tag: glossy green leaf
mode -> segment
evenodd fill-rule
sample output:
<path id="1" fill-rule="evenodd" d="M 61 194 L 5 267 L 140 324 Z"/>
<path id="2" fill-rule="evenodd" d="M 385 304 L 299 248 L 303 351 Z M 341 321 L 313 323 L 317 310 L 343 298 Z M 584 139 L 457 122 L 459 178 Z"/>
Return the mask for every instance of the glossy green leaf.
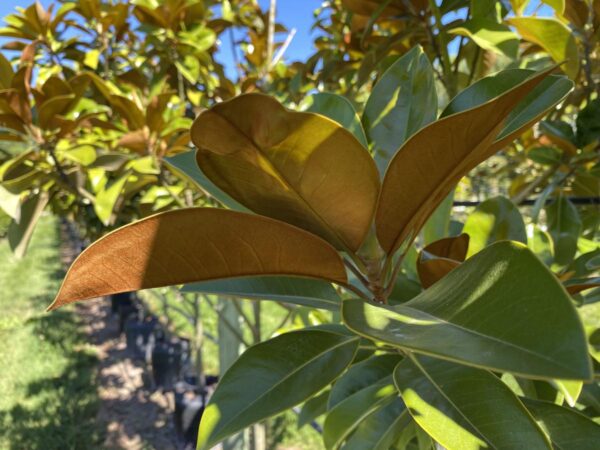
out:
<path id="1" fill-rule="evenodd" d="M 4 188 L 0 184 L 0 209 L 5 212 L 8 216 L 17 221 L 18 221 L 20 213 L 20 195 L 12 193 Z"/>
<path id="2" fill-rule="evenodd" d="M 107 187 L 101 190 L 97 195 L 94 204 L 94 209 L 98 217 L 105 226 L 111 224 L 114 219 L 114 212 L 118 202 L 123 193 L 125 185 L 127 182 L 129 177 L 129 173 L 127 173 L 116 180 L 115 180 Z"/>
<path id="3" fill-rule="evenodd" d="M 537 224 L 532 223 L 527 225 L 528 243 L 529 248 L 535 253 L 538 258 L 544 262 L 547 266 L 551 265 L 554 259 L 554 251 L 553 242 L 551 236 Z"/>
<path id="4" fill-rule="evenodd" d="M 199 292 L 259 300 L 273 300 L 310 307 L 338 311 L 341 305 L 341 299 L 331 284 L 325 281 L 292 277 L 273 277 L 252 277 L 204 282 L 185 285 L 182 289 L 183 292 Z"/>
<path id="5" fill-rule="evenodd" d="M 488 247 L 459 266 L 438 282 L 406 304 L 392 306 L 377 306 L 358 300 L 347 300 L 342 303 L 342 317 L 347 327 L 361 335 L 403 348 L 470 365 L 534 377 L 565 379 L 590 379 L 591 369 L 585 336 L 580 320 L 569 297 L 554 275 L 524 245 L 510 242 L 499 242 Z"/>
<path id="6" fill-rule="evenodd" d="M 334 380 L 351 362 L 358 348 L 359 339 L 329 332 L 312 330 L 304 330 L 284 334 L 249 348 L 231 367 L 220 380 L 218 386 L 202 416 L 197 446 L 199 450 L 209 449 L 225 438 L 259 421 L 263 420 L 300 403 L 318 392 Z"/>
<path id="7" fill-rule="evenodd" d="M 327 412 L 327 404 L 330 392 L 328 389 L 307 400 L 302 407 L 298 417 L 298 428 L 302 428 Z"/>
<path id="8" fill-rule="evenodd" d="M 482 448 L 505 449 L 519 448 L 552 450 L 550 442 L 519 400 L 501 380 L 487 371 L 468 367 L 428 357 L 415 357 L 400 362 L 394 373 L 394 380 L 407 407 L 413 418 L 427 433 L 448 450 L 478 450 Z"/>
<path id="9" fill-rule="evenodd" d="M 463 232 L 469 235 L 470 239 L 469 244 L 468 257 L 477 253 L 487 246 L 497 241 L 504 240 L 511 240 L 521 242 L 527 244 L 527 235 L 525 225 L 522 217 L 517 207 L 509 199 L 499 196 L 487 200 L 481 203 L 468 217 L 463 228 Z"/>
<path id="10" fill-rule="evenodd" d="M 343 450 L 388 450 L 394 447 L 400 436 L 412 420 L 403 402 L 400 398 L 396 398 L 389 403 L 383 406 L 373 412 L 360 423 L 352 434 L 347 439 L 343 446 Z"/>
<path id="11" fill-rule="evenodd" d="M 250 212 L 246 207 L 242 205 L 220 189 L 211 181 L 207 178 L 199 167 L 196 161 L 196 151 L 193 150 L 181 153 L 174 156 L 165 158 L 167 163 L 182 173 L 201 188 L 205 192 L 224 206 L 230 209 L 242 212 Z"/>
<path id="12" fill-rule="evenodd" d="M 8 230 L 8 242 L 11 249 L 17 258 L 22 258 L 25 254 L 36 225 L 44 210 L 49 200 L 49 196 L 46 192 L 42 192 L 32 196 L 25 200 L 21 204 L 18 220 L 11 221 Z"/>
<path id="13" fill-rule="evenodd" d="M 308 96 L 305 100 L 303 104 L 305 111 L 310 112 L 317 113 L 327 117 L 335 121 L 351 132 L 364 147 L 368 147 L 367 140 L 359 117 L 351 102 L 343 96 L 331 93 L 319 93 Z"/>
<path id="14" fill-rule="evenodd" d="M 358 250 L 371 225 L 379 188 L 377 169 L 369 153 L 351 133 L 336 122 L 318 114 L 288 110 L 271 97 L 260 94 L 246 94 L 218 104 L 200 114 L 195 121 L 191 131 L 192 140 L 198 148 L 197 161 L 203 172 L 218 186 L 238 201 L 257 213 L 290 223 L 320 236 L 340 249 Z"/>
<path id="15" fill-rule="evenodd" d="M 422 128 L 435 120 L 437 115 L 437 96 L 435 88 L 434 72 L 428 58 L 421 47 L 415 47 L 397 60 L 380 78 L 373 89 L 366 104 L 362 119 L 363 125 L 369 142 L 372 147 L 379 174 L 384 174 L 390 161 L 396 152 L 405 142 L 410 137 Z"/>
<path id="16" fill-rule="evenodd" d="M 372 413 L 382 406 L 393 401 L 396 397 L 398 393 L 392 379 L 390 370 L 385 378 L 353 394 L 328 411 L 323 428 L 323 439 L 326 449 L 339 449 L 343 442 L 360 423 Z"/>
<path id="17" fill-rule="evenodd" d="M 423 236 L 424 244 L 426 245 L 443 238 L 449 235 L 449 230 L 454 198 L 454 191 L 452 191 L 442 202 L 427 221 L 423 228 Z"/>
<path id="18" fill-rule="evenodd" d="M 494 20 L 483 18 L 473 18 L 464 22 L 459 26 L 449 30 L 450 33 L 468 37 L 474 41 L 479 47 L 513 59 L 517 56 L 519 45 L 518 37 L 512 32 L 508 26 L 498 23 Z"/>
<path id="19" fill-rule="evenodd" d="M 328 403 L 328 409 L 332 409 L 346 399 L 359 391 L 379 382 L 391 374 L 394 368 L 401 359 L 400 355 L 377 355 L 353 365 L 343 376 L 338 379 L 332 388 Z"/>
<path id="20" fill-rule="evenodd" d="M 545 208 L 548 230 L 554 242 L 555 258 L 555 262 L 560 265 L 565 265 L 570 263 L 573 259 L 577 250 L 577 241 L 582 228 L 582 224 L 581 219 L 577 210 L 573 203 L 563 196 L 560 196 Z"/>
<path id="21" fill-rule="evenodd" d="M 575 79 L 579 70 L 579 59 L 578 48 L 574 37 L 570 29 L 563 23 L 555 18 L 541 17 L 515 17 L 507 20 L 509 24 L 515 27 L 520 35 L 526 40 L 539 46 L 545 50 L 555 62 L 560 63 L 567 61 L 563 66 L 565 72 L 571 79 Z"/>
<path id="22" fill-rule="evenodd" d="M 492 100 L 474 108 L 447 116 L 427 126 L 412 136 L 396 154 L 390 163 L 383 182 L 375 218 L 377 236 L 383 248 L 387 253 L 391 253 L 405 243 L 414 239 L 424 224 L 433 212 L 452 190 L 461 178 L 473 168 L 496 152 L 492 144 L 511 113 L 531 91 L 549 75 L 549 71 L 538 73 Z"/>
<path id="23" fill-rule="evenodd" d="M 530 91 L 508 116 L 502 128 L 496 137 L 492 147 L 499 150 L 536 122 L 551 108 L 563 99 L 573 87 L 573 83 L 567 78 L 563 76 L 551 75 L 545 79 Z M 509 69 L 481 79 L 458 94 L 445 108 L 441 117 L 445 117 L 477 106 L 489 101 L 521 83 L 533 75 L 535 71 L 524 69 Z"/>
<path id="24" fill-rule="evenodd" d="M 524 398 L 523 403 L 548 435 L 555 449 L 560 450 L 596 450 L 600 441 L 600 425 L 574 410 L 559 406 L 555 404 Z"/>

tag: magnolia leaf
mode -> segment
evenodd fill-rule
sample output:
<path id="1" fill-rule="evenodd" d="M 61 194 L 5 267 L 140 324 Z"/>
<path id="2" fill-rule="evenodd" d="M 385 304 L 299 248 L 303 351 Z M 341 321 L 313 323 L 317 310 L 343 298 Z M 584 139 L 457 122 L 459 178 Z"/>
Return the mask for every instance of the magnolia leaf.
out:
<path id="1" fill-rule="evenodd" d="M 490 372 L 428 357 L 411 356 L 399 364 L 394 372 L 394 380 L 407 407 L 414 420 L 443 447 L 449 450 L 477 450 L 483 448 L 521 448 L 551 450 L 552 446 L 544 433 L 529 414 L 523 405 L 505 384 Z"/>
<path id="2" fill-rule="evenodd" d="M 593 450 L 597 449 L 600 441 L 600 425 L 578 412 L 552 403 L 523 398 L 523 403 L 549 437 L 555 449 L 564 449 Z"/>
<path id="3" fill-rule="evenodd" d="M 527 245 L 527 233 L 523 219 L 517 207 L 509 199 L 499 196 L 487 200 L 481 203 L 468 217 L 463 228 L 463 232 L 469 235 L 470 239 L 467 257 L 477 253 L 487 246 L 497 241 L 504 240 L 511 240 L 521 242 Z"/>
<path id="4" fill-rule="evenodd" d="M 437 98 L 433 68 L 422 48 L 417 46 L 398 59 L 395 63 L 390 66 L 377 82 L 370 95 L 365 107 L 362 120 L 368 140 L 372 147 L 377 167 L 382 177 L 386 170 L 390 161 L 398 149 L 411 136 L 422 128 L 435 120 L 437 115 Z"/>
<path id="5" fill-rule="evenodd" d="M 423 227 L 423 241 L 425 245 L 427 245 L 433 242 L 441 239 L 449 235 L 450 231 L 450 224 L 452 215 L 452 211 L 454 199 L 454 190 L 452 190 L 431 215 Z"/>
<path id="6" fill-rule="evenodd" d="M 40 107 L 38 113 L 39 123 L 42 128 L 48 128 L 52 126 L 52 120 L 58 115 L 64 113 L 68 106 L 71 105 L 76 96 L 72 94 L 68 94 L 54 97 L 44 102 Z"/>
<path id="7" fill-rule="evenodd" d="M 342 401 L 327 413 L 323 429 L 323 439 L 326 449 L 339 449 L 342 443 L 355 428 L 367 417 L 381 406 L 391 402 L 396 398 L 397 394 L 396 388 L 392 380 L 391 371 L 388 372 L 385 378 L 353 394 Z"/>
<path id="8" fill-rule="evenodd" d="M 10 217 L 17 222 L 19 221 L 20 213 L 21 210 L 20 205 L 20 195 L 12 193 L 0 185 L 0 209 L 6 213 Z"/>
<path id="9" fill-rule="evenodd" d="M 235 199 L 257 213 L 285 221 L 323 237 L 338 248 L 356 250 L 364 239 L 371 223 L 379 188 L 379 183 L 376 168 L 368 152 L 351 133 L 335 122 L 317 114 L 285 110 L 274 98 L 259 94 L 247 94 L 219 104 L 200 114 L 194 123 L 191 133 L 193 142 L 199 149 L 197 153 L 197 163 L 209 179 Z"/>
<path id="10" fill-rule="evenodd" d="M 376 214 L 376 223 L 377 235 L 384 250 L 390 254 L 406 240 L 414 239 L 416 235 L 428 218 L 464 175 L 495 152 L 491 147 L 495 138 L 503 127 L 510 112 L 551 72 L 549 70 L 537 74 L 492 100 L 474 108 L 445 117 L 425 127 L 407 141 L 392 160 L 384 179 Z"/>
<path id="11" fill-rule="evenodd" d="M 270 276 L 268 277 L 251 277 L 203 282 L 186 285 L 182 288 L 182 292 L 198 292 L 228 296 L 232 296 L 249 299 L 278 301 L 310 307 L 338 311 L 341 305 L 341 299 L 331 284 L 325 281 L 295 277 L 280 277 Z"/>
<path id="12" fill-rule="evenodd" d="M 219 382 L 218 386 L 202 416 L 197 445 L 198 450 L 209 449 L 227 437 L 259 421 L 266 419 L 311 397 L 329 384 L 350 364 L 356 353 L 359 342 L 359 338 L 318 330 L 302 330 L 284 334 L 250 348 L 232 365 Z"/>
<path id="13" fill-rule="evenodd" d="M 112 223 L 114 219 L 114 213 L 117 203 L 122 196 L 125 185 L 127 182 L 129 177 L 129 173 L 127 173 L 114 181 L 107 187 L 103 188 L 97 195 L 93 206 L 97 216 L 105 226 Z"/>
<path id="14" fill-rule="evenodd" d="M 563 23 L 555 18 L 541 17 L 515 17 L 506 20 L 510 25 L 514 26 L 523 39 L 539 46 L 547 52 L 556 63 L 564 63 L 564 71 L 571 79 L 575 79 L 579 71 L 579 57 L 578 48 L 574 37 L 570 29 Z"/>
<path id="15" fill-rule="evenodd" d="M 206 177 L 196 162 L 196 151 L 191 151 L 181 153 L 164 159 L 168 165 L 173 167 L 195 183 L 205 192 L 227 208 L 242 212 L 251 212 L 247 208 L 233 199 L 214 184 L 211 180 Z"/>
<path id="16" fill-rule="evenodd" d="M 582 228 L 582 223 L 578 211 L 571 201 L 561 195 L 545 208 L 547 221 L 547 226 L 554 243 L 555 262 L 560 265 L 568 265 L 573 259 L 577 250 L 577 241 Z"/>
<path id="17" fill-rule="evenodd" d="M 342 303 L 342 317 L 346 326 L 358 334 L 406 349 L 470 365 L 537 378 L 587 380 L 592 376 L 583 327 L 569 297 L 554 275 L 524 245 L 510 242 L 499 242 L 488 247 L 456 268 L 435 284 L 407 303 L 394 306 L 375 306 L 359 300 L 347 300 Z"/>
<path id="18" fill-rule="evenodd" d="M 230 211 L 208 208 L 192 208 L 157 214 L 113 231 L 91 245 L 74 261 L 50 310 L 72 302 L 116 293 L 209 280 L 259 275 L 293 275 L 323 279 L 344 284 L 347 280 L 344 265 L 336 250 L 321 239 L 304 231 L 272 219 Z"/>
<path id="19" fill-rule="evenodd" d="M 28 198 L 21 204 L 18 221 L 14 220 L 10 223 L 8 230 L 8 241 L 11 249 L 17 258 L 22 258 L 25 254 L 37 223 L 42 214 L 45 207 L 49 200 L 48 192 L 43 192 Z"/>
<path id="20" fill-rule="evenodd" d="M 469 244 L 469 234 L 461 234 L 460 236 L 442 239 L 432 243 L 425 247 L 420 253 L 417 262 L 417 271 L 423 287 L 427 288 L 442 278 L 448 273 L 462 263 L 466 257 Z"/>
<path id="21" fill-rule="evenodd" d="M 317 93 L 307 97 L 304 103 L 305 111 L 310 112 L 317 113 L 327 117 L 335 121 L 351 132 L 362 145 L 366 148 L 368 146 L 364 131 L 359 117 L 351 102 L 343 96 L 331 93 Z"/>
<path id="22" fill-rule="evenodd" d="M 499 150 L 507 145 L 536 122 L 551 108 L 563 99 L 573 87 L 573 82 L 564 76 L 550 75 L 538 84 L 512 111 L 508 116 L 503 127 L 497 136 L 492 146 L 495 150 Z M 520 84 L 533 75 L 535 71 L 523 69 L 509 69 L 481 79 L 457 95 L 446 107 L 441 116 L 444 117 L 479 106 L 487 102 Z"/>
<path id="23" fill-rule="evenodd" d="M 389 375 L 401 359 L 400 355 L 377 355 L 353 365 L 343 376 L 338 379 L 332 388 L 328 403 L 328 409 L 332 409 L 349 397 L 358 392 L 368 387 L 381 381 Z"/>
<path id="24" fill-rule="evenodd" d="M 400 398 L 396 398 L 388 404 L 381 407 L 373 412 L 357 426 L 355 431 L 347 439 L 343 446 L 343 450 L 388 450 L 394 447 L 400 436 L 412 420 L 410 415 L 403 402 Z"/>
<path id="25" fill-rule="evenodd" d="M 327 412 L 327 402 L 330 391 L 326 390 L 311 398 L 305 402 L 298 416 L 298 420 L 297 424 L 299 429 L 313 421 Z"/>
<path id="26" fill-rule="evenodd" d="M 538 225 L 534 223 L 527 224 L 528 243 L 528 247 L 535 253 L 538 258 L 544 262 L 547 266 L 551 265 L 554 259 L 554 251 L 552 239 L 550 235 Z"/>
<path id="27" fill-rule="evenodd" d="M 512 32 L 508 26 L 498 23 L 494 20 L 483 18 L 473 18 L 464 22 L 459 26 L 449 30 L 450 33 L 468 37 L 476 44 L 483 49 L 488 50 L 507 57 L 513 59 L 517 57 L 519 45 L 518 37 Z"/>

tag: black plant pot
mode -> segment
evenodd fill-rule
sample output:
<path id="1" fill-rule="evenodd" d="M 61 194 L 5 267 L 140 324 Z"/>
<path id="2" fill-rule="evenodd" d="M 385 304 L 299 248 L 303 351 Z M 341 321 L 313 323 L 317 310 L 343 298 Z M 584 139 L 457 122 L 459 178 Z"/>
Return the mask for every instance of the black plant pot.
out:
<path id="1" fill-rule="evenodd" d="M 131 292 L 122 293 L 114 294 L 110 296 L 111 304 L 111 313 L 117 314 L 119 310 L 119 305 L 132 304 L 133 302 L 133 297 Z"/>
<path id="2" fill-rule="evenodd" d="M 135 315 L 129 317 L 125 323 L 124 328 L 126 339 L 127 351 L 136 359 L 144 359 L 149 345 L 151 345 L 151 336 L 158 323 L 157 317 L 149 316 L 140 321 Z"/>
<path id="3" fill-rule="evenodd" d="M 197 440 L 199 424 L 207 402 L 206 395 L 196 386 L 183 382 L 175 384 L 174 392 L 175 402 L 174 419 L 174 423 L 177 436 L 184 449 L 194 449 Z"/>
<path id="4" fill-rule="evenodd" d="M 125 328 L 125 324 L 128 320 L 132 318 L 138 320 L 141 315 L 141 308 L 136 303 L 132 302 L 130 303 L 127 302 L 123 303 L 119 303 L 118 307 L 119 329 L 119 334 L 123 334 Z"/>
<path id="5" fill-rule="evenodd" d="M 189 341 L 182 339 L 174 339 L 170 341 L 166 340 L 156 340 L 152 349 L 151 359 L 153 379 L 156 386 L 168 390 L 172 389 L 177 381 L 181 379 L 182 372 L 189 360 Z"/>

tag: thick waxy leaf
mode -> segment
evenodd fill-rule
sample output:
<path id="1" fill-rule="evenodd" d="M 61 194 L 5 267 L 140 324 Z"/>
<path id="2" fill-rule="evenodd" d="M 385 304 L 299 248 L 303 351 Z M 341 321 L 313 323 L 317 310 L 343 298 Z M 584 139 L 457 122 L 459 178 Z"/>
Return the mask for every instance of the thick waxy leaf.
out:
<path id="1" fill-rule="evenodd" d="M 394 380 L 407 407 L 416 422 L 439 443 L 448 450 L 478 450 L 482 448 L 505 449 L 520 448 L 552 450 L 549 440 L 518 399 L 502 381 L 488 371 L 468 367 L 428 357 L 415 357 L 400 362 L 394 373 Z"/>
<path id="2" fill-rule="evenodd" d="M 423 287 L 427 288 L 439 280 L 465 260 L 469 243 L 469 235 L 465 234 L 461 234 L 460 236 L 447 238 L 439 240 L 428 245 L 420 252 L 417 264 L 417 270 Z"/>
<path id="3" fill-rule="evenodd" d="M 411 422 L 411 418 L 403 402 L 400 398 L 395 398 L 392 402 L 380 408 L 372 413 L 357 426 L 356 429 L 346 441 L 342 450 L 389 450 L 398 440 L 400 435 Z"/>
<path id="4" fill-rule="evenodd" d="M 318 93 L 307 97 L 305 101 L 306 111 L 323 115 L 335 121 L 351 132 L 364 147 L 368 147 L 367 140 L 359 117 L 351 102 L 346 97 L 331 93 Z"/>
<path id="5" fill-rule="evenodd" d="M 358 348 L 359 339 L 326 331 L 302 330 L 281 335 L 275 338 L 249 348 L 232 366 L 223 376 L 202 417 L 198 440 L 198 450 L 209 449 L 222 440 L 254 423 L 272 416 L 305 400 L 318 392 L 334 380 L 351 362 Z"/>
<path id="6" fill-rule="evenodd" d="M 468 37 L 474 41 L 481 48 L 492 51 L 498 54 L 504 55 L 510 58 L 516 58 L 518 51 L 519 41 L 517 36 L 512 32 L 508 26 L 498 23 L 494 20 L 483 18 L 475 18 L 466 21 L 458 27 L 449 30 L 450 33 L 456 34 Z"/>
<path id="7" fill-rule="evenodd" d="M 377 170 L 369 153 L 354 137 L 351 133 L 335 122 L 317 114 L 285 110 L 274 98 L 258 94 L 247 94 L 217 105 L 199 115 L 192 128 L 192 140 L 199 149 L 197 156 L 198 164 L 209 179 L 235 199 L 257 213 L 285 221 L 319 235 L 340 248 L 355 250 L 360 246 L 370 226 L 379 188 Z"/>
<path id="8" fill-rule="evenodd" d="M 504 240 L 511 240 L 521 242 L 527 244 L 527 233 L 523 219 L 518 209 L 509 199 L 499 196 L 487 200 L 483 202 L 470 214 L 465 223 L 463 231 L 470 236 L 468 256 L 470 256 L 477 253 L 487 246 L 497 241 Z"/>
<path id="9" fill-rule="evenodd" d="M 24 201 L 21 205 L 18 220 L 13 220 L 10 224 L 8 230 L 8 241 L 11 249 L 17 258 L 22 258 L 25 254 L 37 223 L 43 212 L 43 211 L 49 200 L 49 196 L 45 191 L 31 197 Z"/>
<path id="10" fill-rule="evenodd" d="M 425 127 L 406 142 L 390 163 L 384 179 L 376 215 L 377 236 L 384 250 L 390 253 L 396 249 L 407 239 L 413 239 L 427 219 L 464 175 L 495 152 L 490 147 L 503 126 L 509 114 L 550 72 L 545 70 L 504 93 L 495 99 L 474 108 L 445 117 Z"/>
<path id="11" fill-rule="evenodd" d="M 357 392 L 341 402 L 328 412 L 324 423 L 323 432 L 323 438 L 326 449 L 339 449 L 345 439 L 358 425 L 363 420 L 380 407 L 394 400 L 397 395 L 397 391 L 392 379 L 391 370 L 384 379 Z"/>
<path id="12" fill-rule="evenodd" d="M 555 263 L 562 265 L 569 264 L 573 259 L 577 250 L 577 241 L 582 228 L 582 224 L 581 219 L 577 210 L 573 203 L 564 196 L 560 196 L 545 208 L 547 220 L 548 230 L 553 239 L 554 245 Z"/>
<path id="13" fill-rule="evenodd" d="M 425 126 L 435 120 L 437 115 L 437 97 L 435 86 L 434 74 L 431 64 L 421 47 L 415 47 L 390 66 L 374 87 L 365 107 L 362 120 L 369 142 L 373 149 L 376 163 L 380 173 L 384 174 L 392 157 L 408 138 Z"/>
<path id="14" fill-rule="evenodd" d="M 298 416 L 298 428 L 301 428 L 327 412 L 327 403 L 330 391 L 327 390 L 311 398 L 305 402 Z"/>
<path id="15" fill-rule="evenodd" d="M 108 225 L 112 223 L 114 218 L 113 212 L 114 212 L 118 201 L 121 197 L 125 186 L 130 175 L 127 173 L 122 176 L 100 191 L 97 195 L 94 204 L 94 209 L 98 217 L 104 225 Z"/>
<path id="16" fill-rule="evenodd" d="M 551 75 L 538 84 L 513 110 L 508 116 L 504 125 L 491 146 L 495 149 L 501 149 L 540 119 L 546 112 L 564 98 L 573 87 L 573 83 L 567 78 L 563 76 Z M 509 69 L 484 78 L 476 82 L 460 93 L 447 105 L 441 117 L 445 117 L 483 104 L 513 88 L 533 75 L 535 71 L 524 69 Z"/>
<path id="17" fill-rule="evenodd" d="M 550 403 L 524 398 L 523 401 L 527 408 L 548 435 L 555 449 L 560 450 L 567 450 L 571 449 L 584 450 L 596 450 L 600 441 L 600 425 L 599 425 L 576 411 Z"/>
<path id="18" fill-rule="evenodd" d="M 354 365 L 341 377 L 336 382 L 331 391 L 328 403 L 328 409 L 332 409 L 349 397 L 366 388 L 381 381 L 390 375 L 394 368 L 402 358 L 398 355 L 379 355 L 372 357 Z"/>
<path id="19" fill-rule="evenodd" d="M 123 227 L 105 236 L 88 247 L 75 261 L 69 270 L 51 309 L 76 301 L 121 292 L 207 280 L 259 275 L 293 275 L 325 279 L 330 281 L 345 282 L 346 278 L 344 265 L 334 248 L 321 239 L 304 231 L 273 219 L 225 210 L 205 208 L 190 208 L 158 214 Z"/>
<path id="20" fill-rule="evenodd" d="M 165 161 L 176 169 L 182 172 L 200 187 L 204 191 L 224 206 L 230 209 L 243 212 L 250 212 L 247 208 L 233 199 L 219 188 L 211 181 L 207 178 L 198 166 L 196 159 L 196 151 L 191 151 L 181 153 L 174 156 L 165 158 Z"/>
<path id="21" fill-rule="evenodd" d="M 391 307 L 375 306 L 355 299 L 342 302 L 342 316 L 347 327 L 359 334 L 404 348 L 470 365 L 534 377 L 566 379 L 590 379 L 591 370 L 583 328 L 569 297 L 553 274 L 524 245 L 508 242 L 499 242 L 488 247 L 459 266 L 438 282 L 409 302 Z"/>
<path id="22" fill-rule="evenodd" d="M 442 202 L 428 219 L 423 228 L 423 239 L 425 246 L 433 242 L 441 239 L 449 235 L 451 218 L 454 199 L 454 191 L 452 191 Z"/>
<path id="23" fill-rule="evenodd" d="M 183 287 L 182 292 L 199 292 L 252 299 L 263 300 L 272 300 L 335 311 L 339 311 L 341 299 L 331 284 L 325 281 L 310 279 L 304 279 L 296 277 L 271 277 L 252 277 L 212 281 L 190 284 Z"/>
<path id="24" fill-rule="evenodd" d="M 516 17 L 507 20 L 509 24 L 515 27 L 520 35 L 526 40 L 539 46 L 545 50 L 555 62 L 559 63 L 566 62 L 563 66 L 565 72 L 571 79 L 575 79 L 579 70 L 579 57 L 577 45 L 574 37 L 570 29 L 560 21 L 554 18 L 528 17 Z"/>

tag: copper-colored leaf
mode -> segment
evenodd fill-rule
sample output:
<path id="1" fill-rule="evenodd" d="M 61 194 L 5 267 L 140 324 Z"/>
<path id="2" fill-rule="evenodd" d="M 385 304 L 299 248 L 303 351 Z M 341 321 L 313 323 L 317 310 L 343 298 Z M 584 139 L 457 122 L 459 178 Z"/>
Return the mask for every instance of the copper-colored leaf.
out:
<path id="1" fill-rule="evenodd" d="M 394 252 L 406 239 L 413 239 L 427 219 L 460 179 L 480 163 L 495 153 L 495 149 L 491 146 L 512 109 L 537 85 L 554 70 L 549 69 L 534 76 L 492 100 L 474 108 L 445 117 L 427 126 L 411 137 L 399 150 L 390 163 L 384 179 L 376 215 L 377 235 L 382 246 L 388 253 Z"/>
<path id="2" fill-rule="evenodd" d="M 427 288 L 439 280 L 465 260 L 467 254 L 469 243 L 469 237 L 466 233 L 459 236 L 441 239 L 430 244 L 422 249 L 417 260 L 417 270 L 423 287 Z"/>
<path id="3" fill-rule="evenodd" d="M 288 111 L 274 99 L 260 94 L 246 94 L 217 105 L 199 115 L 192 128 L 192 140 L 199 149 L 197 156 L 198 164 L 209 179 L 243 205 L 260 214 L 282 220 L 310 231 L 324 238 L 339 248 L 355 250 L 360 246 L 370 226 L 379 189 L 378 172 L 370 155 L 351 133 L 335 122 L 319 114 Z"/>
<path id="4" fill-rule="evenodd" d="M 69 105 L 71 105 L 75 97 L 72 93 L 68 95 L 62 95 L 54 97 L 44 102 L 39 109 L 39 123 L 42 128 L 52 128 L 54 124 L 52 123 L 55 116 L 63 113 L 68 110 Z"/>
<path id="5" fill-rule="evenodd" d="M 146 129 L 140 129 L 135 131 L 131 131 L 123 135 L 118 142 L 118 145 L 127 148 L 140 154 L 144 155 L 148 153 L 149 143 L 149 137 L 148 133 Z"/>
<path id="6" fill-rule="evenodd" d="M 346 275 L 343 263 L 335 249 L 321 239 L 304 231 L 273 219 L 226 210 L 205 208 L 192 208 L 158 214 L 128 225 L 109 234 L 92 244 L 75 261 L 69 270 L 57 296 L 50 309 L 77 301 L 120 292 L 233 277 L 260 275 L 291 275 L 318 278 L 340 283 L 346 283 Z"/>

